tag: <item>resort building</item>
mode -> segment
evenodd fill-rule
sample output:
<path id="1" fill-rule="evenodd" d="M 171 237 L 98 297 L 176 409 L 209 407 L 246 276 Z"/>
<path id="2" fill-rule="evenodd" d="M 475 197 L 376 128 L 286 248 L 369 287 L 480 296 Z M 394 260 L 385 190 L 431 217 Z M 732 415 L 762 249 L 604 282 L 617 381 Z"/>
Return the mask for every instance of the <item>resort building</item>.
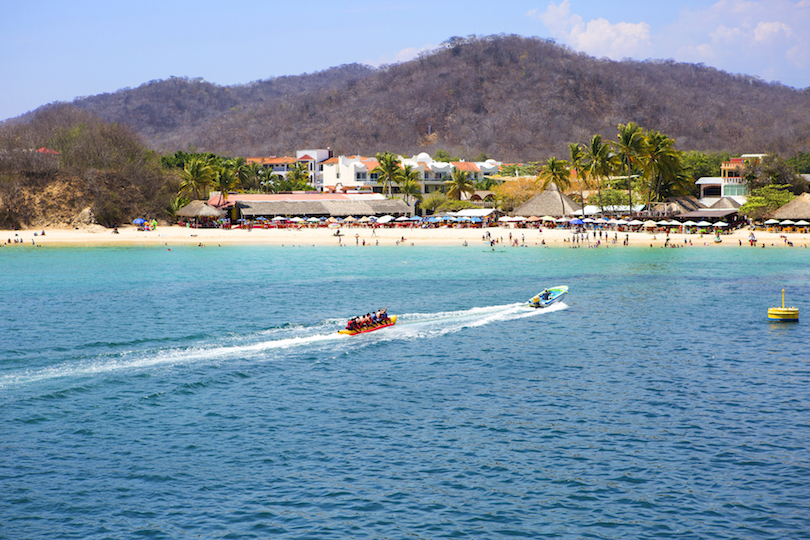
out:
<path id="1" fill-rule="evenodd" d="M 721 164 L 721 177 L 703 177 L 697 180 L 696 184 L 700 189 L 700 202 L 709 208 L 723 198 L 730 198 L 741 205 L 745 203 L 749 194 L 749 188 L 747 182 L 743 176 L 744 167 L 751 162 L 755 163 L 763 158 L 766 154 L 744 154 L 739 157 L 731 159 Z"/>
<path id="2" fill-rule="evenodd" d="M 305 163 L 308 173 L 309 181 L 318 191 L 322 191 L 323 185 L 323 178 L 324 164 L 331 156 L 331 149 L 307 149 L 296 151 L 296 157 L 289 156 L 275 157 L 277 156 L 261 157 L 246 157 L 247 164 L 257 163 L 265 168 L 266 171 L 277 175 L 283 178 L 299 163 Z"/>
<path id="3" fill-rule="evenodd" d="M 375 158 L 356 155 L 331 157 L 321 163 L 323 170 L 322 190 L 332 192 L 370 191 L 382 194 L 383 188 L 378 182 L 379 176 L 372 171 L 380 164 Z M 468 162 L 464 161 L 450 162 L 435 161 L 429 154 L 424 152 L 409 158 L 399 156 L 402 167 L 409 166 L 419 174 L 418 184 L 422 193 L 426 194 L 443 189 L 446 181 L 450 179 L 453 172 L 459 170 L 467 172 L 471 181 L 481 180 L 486 177 L 497 175 L 500 171 L 502 163 L 491 159 L 484 162 Z M 399 192 L 395 184 L 392 188 L 393 193 Z"/>

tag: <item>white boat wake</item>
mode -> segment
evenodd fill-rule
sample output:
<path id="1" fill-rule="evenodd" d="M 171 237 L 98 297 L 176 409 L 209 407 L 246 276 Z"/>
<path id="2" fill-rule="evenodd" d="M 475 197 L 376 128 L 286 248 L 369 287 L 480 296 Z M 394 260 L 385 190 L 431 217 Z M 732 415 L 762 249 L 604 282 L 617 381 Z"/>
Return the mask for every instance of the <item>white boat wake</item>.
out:
<path id="1" fill-rule="evenodd" d="M 108 374 L 120 371 L 141 371 L 159 367 L 225 362 L 234 360 L 265 361 L 285 360 L 293 352 L 324 352 L 337 353 L 386 341 L 400 340 L 429 339 L 470 328 L 480 327 L 493 323 L 538 316 L 567 309 L 567 305 L 561 302 L 544 309 L 533 309 L 522 303 L 473 308 L 467 310 L 426 313 L 399 314 L 396 325 L 379 331 L 355 336 L 341 335 L 336 332 L 345 325 L 345 319 L 330 319 L 313 326 L 290 326 L 276 328 L 245 336 L 229 336 L 225 345 L 221 341 L 196 345 L 192 347 L 144 350 L 139 350 L 91 357 L 39 369 L 16 370 L 0 375 L 0 391 L 6 388 L 65 377 L 82 378 Z"/>

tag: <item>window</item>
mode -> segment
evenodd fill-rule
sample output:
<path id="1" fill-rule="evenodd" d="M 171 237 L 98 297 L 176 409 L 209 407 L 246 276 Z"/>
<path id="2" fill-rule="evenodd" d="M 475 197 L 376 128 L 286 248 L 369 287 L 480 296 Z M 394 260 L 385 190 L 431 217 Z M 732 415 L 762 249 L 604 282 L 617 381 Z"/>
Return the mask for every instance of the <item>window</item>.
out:
<path id="1" fill-rule="evenodd" d="M 745 185 L 739 185 L 731 184 L 723 186 L 723 196 L 729 197 L 734 196 L 748 196 L 748 187 Z"/>
<path id="2" fill-rule="evenodd" d="M 367 173 L 365 172 L 357 172 L 356 175 L 356 179 L 359 180 L 365 180 L 367 177 Z"/>

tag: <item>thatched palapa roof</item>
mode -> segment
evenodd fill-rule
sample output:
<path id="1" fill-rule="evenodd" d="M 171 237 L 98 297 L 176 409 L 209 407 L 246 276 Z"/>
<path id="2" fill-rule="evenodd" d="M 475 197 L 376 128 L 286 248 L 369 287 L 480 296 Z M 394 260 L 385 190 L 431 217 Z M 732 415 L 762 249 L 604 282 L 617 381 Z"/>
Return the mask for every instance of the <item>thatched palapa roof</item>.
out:
<path id="1" fill-rule="evenodd" d="M 298 201 L 238 201 L 236 204 L 244 217 L 249 218 L 260 216 L 332 216 L 336 217 L 355 216 L 365 216 L 407 214 L 413 214 L 413 207 L 407 204 L 401 199 L 384 199 L 382 200 L 326 200 L 316 201 L 312 200 Z"/>
<path id="2" fill-rule="evenodd" d="M 211 217 L 216 218 L 225 216 L 226 212 L 213 207 L 209 205 L 204 201 L 199 200 L 195 200 L 190 203 L 176 212 L 176 215 L 180 217 Z"/>
<path id="3" fill-rule="evenodd" d="M 790 202 L 784 205 L 775 211 L 772 218 L 782 220 L 786 219 L 795 220 L 802 220 L 800 219 L 810 220 L 810 194 L 806 193 L 803 193 Z"/>
<path id="4" fill-rule="evenodd" d="M 560 217 L 566 215 L 573 215 L 581 211 L 582 207 L 570 198 L 563 194 L 561 204 L 560 192 L 556 184 L 552 183 L 548 188 L 525 203 L 515 209 L 511 214 L 515 216 L 549 216 Z"/>

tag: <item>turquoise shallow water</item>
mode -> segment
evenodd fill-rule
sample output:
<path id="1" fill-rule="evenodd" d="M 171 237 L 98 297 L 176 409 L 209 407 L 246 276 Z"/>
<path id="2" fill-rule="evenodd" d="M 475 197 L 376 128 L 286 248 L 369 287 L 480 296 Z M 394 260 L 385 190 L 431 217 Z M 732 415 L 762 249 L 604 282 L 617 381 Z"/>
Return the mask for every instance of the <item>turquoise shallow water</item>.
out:
<path id="1" fill-rule="evenodd" d="M 787 287 L 788 301 L 809 314 L 810 253 L 801 249 L 512 249 L 494 253 L 476 248 L 188 248 L 0 249 L 0 538 L 512 538 L 809 538 L 810 530 L 810 362 L 808 324 L 769 324 L 765 314 Z M 351 314 L 386 305 L 404 324 L 365 336 L 338 337 L 336 332 Z M 519 306 L 544 286 L 569 284 L 566 303 L 545 312 Z"/>

